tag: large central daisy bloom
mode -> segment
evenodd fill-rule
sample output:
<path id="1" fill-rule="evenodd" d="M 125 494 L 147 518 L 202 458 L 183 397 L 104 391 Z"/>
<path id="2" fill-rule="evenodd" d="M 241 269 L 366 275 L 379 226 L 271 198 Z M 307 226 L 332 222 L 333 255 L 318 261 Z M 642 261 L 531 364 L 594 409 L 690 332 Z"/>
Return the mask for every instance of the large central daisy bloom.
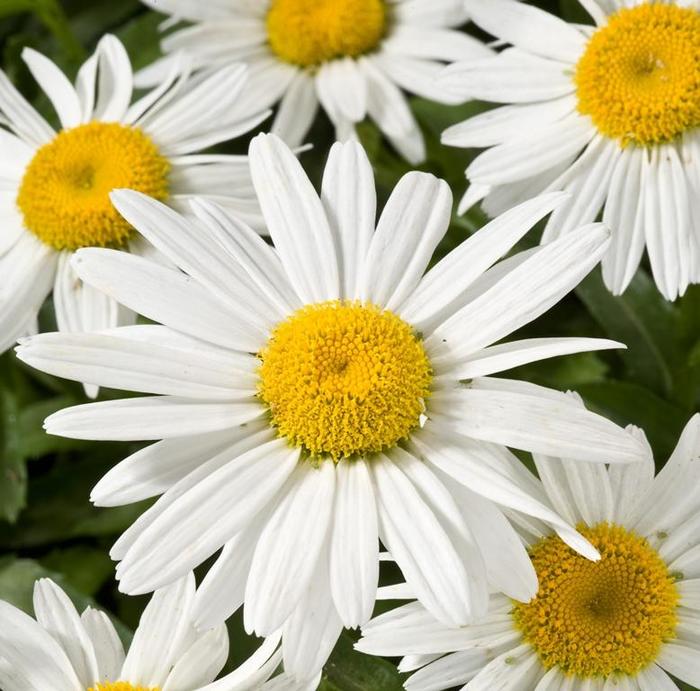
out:
<path id="1" fill-rule="evenodd" d="M 193 627 L 192 615 L 195 598 L 195 581 L 191 574 L 156 592 L 147 606 L 127 653 L 108 615 L 89 606 L 81 615 L 61 588 L 47 578 L 36 582 L 34 590 L 34 619 L 5 601 L 0 601 L 0 687 L 6 691 L 312 691 L 317 688 L 317 679 L 298 682 L 284 674 L 275 675 L 281 660 L 278 635 L 267 639 L 249 659 L 237 669 L 218 680 L 214 681 L 226 663 L 229 652 L 229 640 L 225 625 L 201 633 Z"/>
<path id="2" fill-rule="evenodd" d="M 250 103 L 267 108 L 280 103 L 272 130 L 292 145 L 300 144 L 315 118 L 319 102 L 336 127 L 339 140 L 351 135 L 355 124 L 369 115 L 402 155 L 412 162 L 420 162 L 426 154 L 422 136 L 401 89 L 441 103 L 455 103 L 455 97 L 437 85 L 437 75 L 446 63 L 487 56 L 490 52 L 477 41 L 454 28 L 467 21 L 461 0 L 246 0 L 232 0 L 225 2 L 203 2 L 199 0 L 142 0 L 153 9 L 196 24 L 165 37 L 162 48 L 168 53 L 182 50 L 192 57 L 197 67 L 210 68 L 238 60 L 249 65 L 251 82 Z M 150 84 L 169 67 L 169 56 L 139 74 L 139 83 Z"/>
<path id="3" fill-rule="evenodd" d="M 103 37 L 94 55 L 82 65 L 74 87 L 51 61 L 31 49 L 24 50 L 23 59 L 56 110 L 62 128 L 57 132 L 31 106 L 0 71 L 0 333 L 0 352 L 10 347 L 18 337 L 34 329 L 39 308 L 52 289 L 58 327 L 62 331 L 92 330 L 127 323 L 133 315 L 79 280 L 70 266 L 70 257 L 79 248 L 93 246 L 117 248 L 141 254 L 152 254 L 153 250 L 115 210 L 108 196 L 113 189 L 128 187 L 182 209 L 193 194 L 206 195 L 260 226 L 260 213 L 251 188 L 246 157 L 195 155 L 201 150 L 250 130 L 267 115 L 262 112 L 241 114 L 236 105 L 246 80 L 244 66 L 229 66 L 194 84 L 189 78 L 186 62 L 179 56 L 157 87 L 132 104 L 132 70 L 124 47 L 114 36 Z"/>
<path id="4" fill-rule="evenodd" d="M 646 246 L 656 285 L 669 301 L 684 293 L 689 283 L 700 282 L 700 177 L 696 163 L 700 154 L 700 15 L 697 2 L 666 2 L 631 0 L 579 0 L 596 22 L 596 27 L 569 24 L 539 9 L 511 0 L 466 0 L 474 22 L 511 46 L 492 59 L 460 63 L 447 69 L 441 82 L 457 95 L 508 104 L 445 130 L 443 143 L 465 147 L 492 147 L 477 157 L 466 171 L 473 185 L 463 200 L 462 210 L 483 198 L 486 211 L 494 214 L 545 189 L 568 189 L 575 196 L 551 218 L 542 239 L 546 242 L 596 218 L 600 211 L 613 232 L 612 244 L 602 263 L 604 282 L 614 294 L 621 294 L 632 279 Z"/>
<path id="5" fill-rule="evenodd" d="M 515 242 L 562 201 L 561 192 L 525 203 L 481 230 L 423 275 L 451 217 L 451 195 L 445 183 L 426 173 L 409 173 L 398 183 L 375 228 L 376 196 L 370 163 L 358 143 L 336 144 L 331 151 L 320 199 L 292 152 L 277 137 L 261 135 L 251 145 L 252 176 L 275 249 L 221 208 L 202 201 L 193 205 L 202 227 L 197 234 L 183 217 L 151 198 L 128 190 L 112 195 L 119 210 L 181 271 L 108 249 L 81 250 L 73 263 L 82 279 L 163 326 L 130 327 L 88 335 L 45 334 L 25 341 L 18 357 L 47 372 L 112 387 L 161 395 L 90 404 L 61 411 L 45 422 L 49 433 L 89 439 L 162 440 L 122 462 L 99 483 L 91 497 L 99 505 L 115 505 L 163 495 L 113 546 L 122 591 L 139 594 L 164 586 L 224 547 L 198 592 L 196 623 L 203 627 L 215 625 L 244 603 L 247 629 L 266 635 L 284 627 L 285 669 L 302 674 L 323 664 L 343 626 L 358 626 L 371 615 L 377 589 L 379 536 L 427 607 L 442 621 L 460 625 L 486 613 L 488 580 L 519 600 L 528 601 L 538 588 L 534 571 L 522 545 L 498 505 L 543 519 L 577 550 L 594 559 L 598 552 L 564 520 L 544 505 L 526 470 L 505 446 L 615 464 L 639 461 L 645 448 L 623 429 L 571 402 L 565 394 L 521 382 L 487 376 L 522 363 L 566 353 L 619 345 L 593 339 L 534 339 L 490 346 L 552 306 L 593 267 L 608 244 L 608 230 L 596 224 L 544 247 L 496 264 Z"/>
<path id="6" fill-rule="evenodd" d="M 687 425 L 666 467 L 655 477 L 651 453 L 645 463 L 608 467 L 543 456 L 534 457 L 542 481 L 537 483 L 550 505 L 573 522 L 601 553 L 598 563 L 583 559 L 538 521 L 518 522 L 539 578 L 539 593 L 530 603 L 517 603 L 502 595 L 492 596 L 488 616 L 475 627 L 446 628 L 418 603 L 407 604 L 377 618 L 365 627 L 358 649 L 380 655 L 405 656 L 400 666 L 405 672 L 420 668 L 404 685 L 411 691 L 442 691 L 465 684 L 464 691 L 520 690 L 527 691 L 679 691 L 669 674 L 693 686 L 700 687 L 700 497 L 695 489 L 700 481 L 700 416 L 696 415 Z M 393 588 L 386 595 L 393 596 L 402 589 Z"/>

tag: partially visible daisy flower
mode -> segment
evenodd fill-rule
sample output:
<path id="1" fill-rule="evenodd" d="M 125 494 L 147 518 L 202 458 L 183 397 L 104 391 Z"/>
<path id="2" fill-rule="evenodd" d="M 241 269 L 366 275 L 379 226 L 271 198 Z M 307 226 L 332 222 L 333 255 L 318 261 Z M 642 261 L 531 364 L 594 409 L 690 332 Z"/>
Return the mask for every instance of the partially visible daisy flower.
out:
<path id="1" fill-rule="evenodd" d="M 651 452 L 646 462 L 624 466 L 574 462 L 560 458 L 535 456 L 541 487 L 552 507 L 577 526 L 602 555 L 598 562 L 588 561 L 573 551 L 539 521 L 518 521 L 539 578 L 539 593 L 530 603 L 517 603 L 502 595 L 492 595 L 487 617 L 476 625 L 458 628 L 444 626 L 416 601 L 381 615 L 364 627 L 358 649 L 375 655 L 404 656 L 400 668 L 405 671 L 417 670 L 404 685 L 411 691 L 439 691 L 466 684 L 463 691 L 490 691 L 494 689 L 549 691 L 579 690 L 584 691 L 678 691 L 669 674 L 693 686 L 700 686 L 700 460 L 700 415 L 696 415 L 687 425 L 670 460 L 655 478 Z M 390 587 L 387 596 L 405 596 L 405 588 Z"/>
<path id="2" fill-rule="evenodd" d="M 195 578 L 191 574 L 154 594 L 144 612 L 127 653 L 107 614 L 89 607 L 80 615 L 64 591 L 48 578 L 37 581 L 34 590 L 35 619 L 7 602 L 0 601 L 0 687 L 5 691 L 270 691 L 314 691 L 318 680 L 297 683 L 283 674 L 273 677 L 280 664 L 279 635 L 266 640 L 252 656 L 236 670 L 214 682 L 226 662 L 229 652 L 228 634 L 224 625 L 205 632 L 198 632 L 191 623 L 195 593 Z"/>
<path id="3" fill-rule="evenodd" d="M 623 293 L 634 275 L 646 247 L 657 287 L 669 301 L 684 293 L 689 283 L 700 283 L 700 176 L 697 161 L 700 156 L 700 13 L 696 1 L 579 0 L 595 22 L 596 26 L 573 25 L 540 9 L 512 0 L 465 0 L 474 22 L 510 46 L 496 57 L 449 66 L 440 82 L 456 95 L 507 104 L 449 128 L 443 135 L 444 144 L 463 147 L 491 147 L 472 162 L 466 172 L 472 184 L 461 204 L 462 211 L 484 198 L 484 208 L 492 215 L 547 188 L 570 190 L 574 196 L 551 217 L 543 236 L 545 242 L 594 220 L 603 208 L 603 220 L 614 231 L 611 246 L 602 263 L 604 282 L 615 295 Z"/>
<path id="4" fill-rule="evenodd" d="M 621 344 L 597 339 L 546 338 L 499 343 L 509 334 L 557 303 L 597 262 L 608 244 L 608 230 L 594 224 L 547 246 L 498 262 L 529 229 L 564 200 L 560 192 L 525 203 L 480 230 L 425 274 L 428 264 L 450 221 L 452 200 L 448 185 L 430 174 L 411 172 L 397 184 L 375 228 L 376 197 L 371 165 L 359 143 L 336 144 L 331 150 L 320 199 L 291 150 L 273 135 L 258 135 L 250 146 L 252 177 L 275 249 L 222 208 L 205 201 L 193 203 L 201 231 L 162 203 L 130 190 L 112 194 L 121 213 L 180 270 L 107 249 L 80 250 L 73 263 L 82 279 L 163 326 L 129 327 L 92 334 L 46 334 L 24 341 L 17 356 L 43 371 L 100 385 L 159 395 L 77 406 L 47 418 L 47 432 L 76 438 L 160 441 L 123 461 L 96 486 L 91 497 L 99 505 L 120 505 L 163 494 L 112 548 L 122 591 L 135 594 L 162 587 L 224 548 L 198 591 L 195 620 L 200 627 L 214 626 L 244 604 L 246 629 L 266 636 L 283 626 L 285 670 L 299 675 L 322 666 L 343 626 L 356 627 L 370 618 L 377 588 L 379 536 L 427 608 L 443 622 L 459 626 L 486 614 L 488 581 L 521 601 L 530 600 L 538 585 L 524 547 L 499 506 L 541 518 L 575 548 L 593 559 L 598 553 L 568 523 L 543 504 L 541 491 L 508 447 L 617 464 L 639 461 L 646 451 L 640 441 L 606 419 L 582 408 L 561 392 L 489 375 L 534 360 Z"/>
<path id="5" fill-rule="evenodd" d="M 52 289 L 58 327 L 62 331 L 92 330 L 129 322 L 133 315 L 79 280 L 69 264 L 75 250 L 87 246 L 114 247 L 140 254 L 152 253 L 152 249 L 114 209 L 108 197 L 111 189 L 129 187 L 179 208 L 186 208 L 192 195 L 205 195 L 259 227 L 260 215 L 251 185 L 246 157 L 195 153 L 248 131 L 267 116 L 264 112 L 242 115 L 236 106 L 247 79 L 243 65 L 231 66 L 196 80 L 190 79 L 186 60 L 177 55 L 170 71 L 154 90 L 132 103 L 132 70 L 126 51 L 118 39 L 107 35 L 80 69 L 74 87 L 54 63 L 29 48 L 23 52 L 24 60 L 56 111 L 61 127 L 58 132 L 25 100 L 0 70 L 0 325 L 0 353 L 35 326 L 38 311 Z"/>
<path id="6" fill-rule="evenodd" d="M 270 107 L 279 104 L 272 130 L 292 145 L 299 145 L 313 122 L 320 104 L 336 127 L 338 140 L 353 136 L 354 126 L 368 115 L 403 156 L 415 164 L 425 158 L 425 144 L 402 89 L 440 103 L 455 103 L 455 97 L 437 85 L 437 75 L 447 62 L 487 56 L 491 52 L 475 39 L 455 29 L 467 20 L 462 0 L 260 0 L 232 0 L 225 2 L 202 2 L 198 0 L 142 0 L 154 9 L 195 24 L 168 35 L 161 43 L 165 52 L 183 51 L 191 56 L 197 68 L 217 67 L 236 60 L 248 64 L 252 89 L 247 96 L 252 106 Z M 170 55 L 138 74 L 139 83 L 152 84 L 169 67 Z"/>

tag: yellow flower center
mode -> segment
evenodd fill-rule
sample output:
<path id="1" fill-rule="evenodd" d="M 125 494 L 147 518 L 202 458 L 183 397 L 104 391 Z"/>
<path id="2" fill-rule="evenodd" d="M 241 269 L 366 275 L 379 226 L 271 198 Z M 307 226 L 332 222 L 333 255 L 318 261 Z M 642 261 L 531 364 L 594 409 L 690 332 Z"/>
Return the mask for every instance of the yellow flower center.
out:
<path id="1" fill-rule="evenodd" d="M 385 33 L 387 22 L 387 8 L 384 0 L 272 0 L 267 16 L 267 30 L 269 43 L 274 53 L 283 61 L 305 67 L 313 66 L 345 56 L 356 57 L 375 49 Z"/>
<path id="2" fill-rule="evenodd" d="M 102 683 L 98 683 L 96 687 L 91 687 L 86 691 L 159 691 L 159 687 L 151 687 L 135 686 L 128 682 L 104 682 Z"/>
<path id="3" fill-rule="evenodd" d="M 590 115 L 597 129 L 606 136 L 620 140 L 623 146 L 630 143 L 644 146 L 669 141 L 700 124 L 700 12 L 671 4 L 648 2 L 630 9 L 624 9 L 611 16 L 608 24 L 595 32 L 576 68 L 575 81 L 577 87 L 578 109 L 582 114 Z"/>
<path id="4" fill-rule="evenodd" d="M 112 205 L 108 195 L 114 188 L 127 188 L 139 191 L 160 200 L 167 199 L 169 163 L 159 152 L 155 145 L 141 130 L 114 123 L 91 122 L 62 132 L 38 150 L 26 169 L 16 201 L 23 215 L 25 226 L 45 243 L 59 250 L 74 250 L 85 246 L 118 247 L 124 245 L 133 230 Z"/>
<path id="5" fill-rule="evenodd" d="M 259 396 L 269 408 L 273 425 L 294 445 L 302 447 L 314 456 L 329 456 L 335 459 L 378 452 L 394 446 L 415 428 L 424 409 L 432 377 L 431 366 L 422 344 L 407 324 L 394 314 L 370 304 L 332 301 L 301 308 L 286 320 L 277 325 L 259 356 L 262 362 L 259 371 Z"/>
<path id="6" fill-rule="evenodd" d="M 634 675 L 655 660 L 663 642 L 674 637 L 679 597 L 674 578 L 656 551 L 642 538 L 620 526 L 603 523 L 593 528 L 578 526 L 580 530 L 602 554 L 599 562 L 592 562 L 577 554 L 556 536 L 543 539 L 532 548 L 531 555 L 539 580 L 539 592 L 529 604 L 516 603 L 513 615 L 517 627 L 537 653 L 546 668 L 558 667 L 565 673 L 583 677 L 607 676 L 616 673 Z"/>

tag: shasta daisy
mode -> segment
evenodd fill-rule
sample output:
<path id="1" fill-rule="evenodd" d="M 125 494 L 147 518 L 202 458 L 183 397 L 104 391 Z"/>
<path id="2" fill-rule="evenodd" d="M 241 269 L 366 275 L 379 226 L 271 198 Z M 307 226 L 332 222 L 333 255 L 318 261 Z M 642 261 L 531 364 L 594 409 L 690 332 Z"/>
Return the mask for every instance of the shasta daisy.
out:
<path id="1" fill-rule="evenodd" d="M 81 279 L 161 325 L 127 327 L 90 334 L 45 334 L 23 341 L 18 357 L 43 371 L 100 385 L 154 394 L 69 408 L 46 419 L 51 434 L 90 439 L 160 440 L 119 464 L 96 487 L 91 498 L 99 505 L 116 505 L 163 495 L 120 539 L 112 550 L 122 591 L 141 594 L 163 586 L 221 550 L 197 595 L 195 622 L 201 627 L 215 626 L 243 604 L 247 629 L 266 636 L 283 627 L 285 669 L 296 675 L 321 667 L 343 626 L 357 627 L 371 616 L 377 585 L 379 536 L 428 609 L 443 622 L 460 625 L 486 614 L 489 583 L 526 602 L 538 588 L 534 569 L 502 506 L 542 519 L 577 550 L 594 559 L 598 552 L 554 511 L 544 505 L 537 485 L 507 447 L 616 464 L 640 461 L 646 450 L 636 437 L 556 391 L 491 375 L 519 364 L 563 354 L 619 346 L 614 342 L 582 338 L 542 338 L 494 344 L 556 303 L 597 263 L 610 238 L 603 225 L 590 225 L 547 246 L 499 261 L 532 226 L 566 199 L 560 192 L 526 202 L 480 230 L 425 273 L 433 252 L 449 226 L 452 202 L 448 185 L 429 174 L 409 173 L 397 184 L 375 228 L 376 199 L 371 165 L 358 143 L 333 145 L 319 197 L 291 151 L 273 135 L 258 135 L 250 146 L 252 177 L 275 249 L 238 219 L 207 200 L 192 203 L 199 227 L 156 200 L 131 190 L 112 194 L 116 207 L 177 269 L 118 251 L 94 248 L 79 251 L 73 263 Z"/>

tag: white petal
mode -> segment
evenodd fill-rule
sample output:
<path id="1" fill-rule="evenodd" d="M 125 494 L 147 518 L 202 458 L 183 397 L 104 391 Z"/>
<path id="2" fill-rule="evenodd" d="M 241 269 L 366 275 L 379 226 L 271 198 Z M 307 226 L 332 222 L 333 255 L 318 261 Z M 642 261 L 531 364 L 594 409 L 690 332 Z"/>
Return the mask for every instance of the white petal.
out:
<path id="1" fill-rule="evenodd" d="M 241 266 L 255 286 L 258 292 L 262 293 L 274 311 L 274 318 L 280 320 L 302 305 L 299 296 L 295 293 L 277 253 L 254 231 L 232 213 L 228 213 L 218 205 L 200 198 L 192 201 L 191 206 L 194 213 L 212 232 L 217 238 L 225 251 Z"/>
<path id="2" fill-rule="evenodd" d="M 312 578 L 296 608 L 284 626 L 282 643 L 285 672 L 300 679 L 304 679 L 315 675 L 326 663 L 343 629 L 343 625 L 334 606 L 329 586 L 328 555 L 324 549 Z"/>
<path id="3" fill-rule="evenodd" d="M 334 123 L 345 121 L 353 123 L 363 120 L 367 109 L 367 86 L 366 81 L 355 60 L 347 57 L 325 63 L 319 69 L 316 75 L 316 88 L 319 100 Z"/>
<path id="4" fill-rule="evenodd" d="M 300 465 L 289 487 L 262 533 L 255 550 L 246 588 L 244 615 L 246 630 L 267 636 L 280 627 L 298 604 L 315 570 L 329 532 L 335 488 L 335 471 L 332 460 L 324 460 L 318 469 L 307 463 Z"/>
<path id="5" fill-rule="evenodd" d="M 402 311 L 403 318 L 423 332 L 429 331 L 453 312 L 467 289 L 493 264 L 511 249 L 527 232 L 530 228 L 564 201 L 565 197 L 560 193 L 549 193 L 526 202 L 496 218 L 453 250 L 425 275 L 413 293 L 407 300 Z"/>
<path id="6" fill-rule="evenodd" d="M 259 686 L 272 675 L 279 666 L 282 659 L 282 652 L 278 647 L 280 636 L 277 632 L 274 636 L 268 637 L 246 661 L 229 674 L 197 691 L 257 691 L 258 688 L 267 689 L 267 684 Z"/>
<path id="7" fill-rule="evenodd" d="M 175 662 L 184 642 L 191 631 L 191 609 L 195 591 L 195 580 L 193 574 L 189 574 L 155 593 L 143 613 L 126 657 L 122 671 L 121 677 L 136 685 L 151 686 L 162 686 Z"/>
<path id="8" fill-rule="evenodd" d="M 405 683 L 406 691 L 440 691 L 445 688 L 460 687 L 472 679 L 490 660 L 490 651 L 474 649 L 476 650 L 463 651 L 446 655 L 427 665 L 411 676 Z"/>
<path id="9" fill-rule="evenodd" d="M 438 78 L 443 86 L 464 99 L 476 99 L 504 103 L 527 103 L 556 99 L 573 93 L 575 89 L 571 76 L 567 72 L 567 66 L 561 63 L 539 58 L 515 49 L 508 49 L 493 57 L 456 63 L 446 68 Z"/>
<path id="10" fill-rule="evenodd" d="M 642 201 L 643 173 L 643 160 L 647 157 L 643 148 L 633 147 L 630 151 L 626 151 L 618 158 L 613 170 L 603 217 L 604 222 L 613 230 L 611 245 L 602 262 L 603 278 L 607 287 L 616 295 L 622 294 L 632 279 L 641 259 L 645 244 Z"/>
<path id="11" fill-rule="evenodd" d="M 197 591 L 194 608 L 193 618 L 196 627 L 203 630 L 216 626 L 226 621 L 245 601 L 245 587 L 254 551 L 262 529 L 269 518 L 270 510 L 263 510 L 247 527 L 227 542 L 213 566 L 208 570 Z"/>
<path id="12" fill-rule="evenodd" d="M 532 650 L 529 644 L 524 644 L 499 656 L 488 665 L 470 682 L 464 687 L 464 691 L 515 691 L 523 691 L 534 687 L 544 674 L 544 670 L 537 656 Z"/>
<path id="13" fill-rule="evenodd" d="M 458 504 L 477 543 L 484 560 L 489 584 L 509 597 L 522 602 L 528 602 L 536 595 L 538 587 L 537 576 L 523 542 L 496 504 L 456 483 L 452 483 L 450 490 L 458 500 Z"/>
<path id="14" fill-rule="evenodd" d="M 367 79 L 368 97 L 367 107 L 369 116 L 376 122 L 380 129 L 403 156 L 411 163 L 417 164 L 423 161 L 426 155 L 424 142 L 420 129 L 404 96 L 400 89 L 376 66 L 371 58 L 360 58 L 359 64 Z"/>
<path id="15" fill-rule="evenodd" d="M 463 360 L 453 369 L 443 375 L 444 381 L 464 380 L 504 371 L 529 363 L 564 355 L 610 349 L 625 348 L 624 344 L 606 339 L 582 338 L 536 338 L 509 342 L 485 348 Z M 438 382 L 440 378 L 435 378 L 434 385 Z"/>
<path id="16" fill-rule="evenodd" d="M 398 24 L 382 43 L 382 50 L 391 53 L 395 53 L 418 58 L 424 58 L 449 62 L 487 57 L 491 55 L 491 51 L 480 41 L 464 33 L 447 29 L 428 27 L 424 25 Z"/>
<path id="17" fill-rule="evenodd" d="M 486 3 L 475 0 L 465 0 L 465 4 L 472 20 L 488 33 L 520 48 L 542 56 L 570 63 L 576 63 L 584 50 L 587 42 L 584 34 L 558 17 L 543 10 L 511 0 L 490 0 Z"/>
<path id="18" fill-rule="evenodd" d="M 162 691 L 190 691 L 214 680 L 224 666 L 228 657 L 229 649 L 228 633 L 226 626 L 222 625 L 208 631 L 197 639 L 184 653 L 179 656 L 162 687 Z"/>
<path id="19" fill-rule="evenodd" d="M 75 90 L 65 74 L 50 60 L 40 53 L 30 48 L 25 48 L 22 53 L 22 57 L 42 89 L 50 99 L 62 125 L 66 129 L 77 126 L 81 121 L 81 105 Z"/>
<path id="20" fill-rule="evenodd" d="M 542 235 L 542 243 L 545 244 L 565 233 L 570 232 L 583 225 L 595 221 L 607 197 L 612 172 L 622 151 L 617 142 L 609 140 L 597 135 L 588 145 L 583 153 L 571 167 L 556 181 L 551 184 L 552 189 L 564 189 L 572 194 L 570 199 L 552 214 Z"/>
<path id="21" fill-rule="evenodd" d="M 676 149 L 671 146 L 665 146 L 660 149 L 653 149 L 650 165 L 646 168 L 644 193 L 645 215 L 645 231 L 648 253 L 653 275 L 657 285 L 666 299 L 673 300 L 684 293 L 689 281 L 689 268 L 690 248 L 689 237 L 690 215 L 688 192 L 686 187 L 685 174 Z"/>
<path id="22" fill-rule="evenodd" d="M 85 686 L 93 684 L 99 680 L 99 671 L 94 647 L 75 607 L 64 591 L 52 581 L 44 578 L 37 581 L 34 588 L 33 604 L 37 621 L 60 645 L 66 654 L 77 676 Z"/>
<path id="23" fill-rule="evenodd" d="M 97 661 L 99 678 L 101 680 L 117 679 L 121 673 L 122 666 L 125 659 L 125 654 L 123 646 L 114 626 L 109 618 L 104 612 L 89 607 L 81 614 L 81 619 L 87 633 L 93 644 Z"/>
<path id="24" fill-rule="evenodd" d="M 259 295 L 246 276 L 240 276 L 232 267 L 226 256 L 222 254 L 215 238 L 204 228 L 199 227 L 167 206 L 148 196 L 129 190 L 117 190 L 110 195 L 114 205 L 123 217 L 136 228 L 146 239 L 172 262 L 217 297 L 260 334 L 266 333 L 275 323 L 269 319 L 270 304 Z"/>
<path id="25" fill-rule="evenodd" d="M 442 133 L 441 140 L 444 145 L 468 148 L 480 148 L 500 144 L 520 138 L 523 132 L 549 128 L 553 124 L 574 111 L 577 103 L 574 96 L 567 97 L 530 104 L 508 105 L 488 110 L 450 127 Z"/>
<path id="26" fill-rule="evenodd" d="M 24 341 L 18 352 L 20 359 L 45 372 L 77 381 L 115 388 L 146 393 L 162 394 L 209 400 L 243 400 L 255 395 L 255 359 L 234 353 L 228 359 L 224 357 L 210 358 L 204 352 L 196 356 L 193 352 L 152 344 L 140 343 L 117 336 L 97 334 L 43 334 Z"/>
<path id="27" fill-rule="evenodd" d="M 74 255 L 73 266 L 82 279 L 136 312 L 173 328 L 217 344 L 248 352 L 256 352 L 264 341 L 261 333 L 256 331 L 252 325 L 241 323 L 241 316 L 232 302 L 224 304 L 197 282 L 178 271 L 121 251 L 97 248 L 81 249 Z"/>
<path id="28" fill-rule="evenodd" d="M 357 627 L 369 619 L 375 602 L 379 571 L 378 547 L 378 531 L 375 499 L 368 465 L 362 458 L 355 461 L 341 461 L 337 467 L 337 492 L 330 546 L 330 584 L 336 608 L 345 626 L 351 628 Z"/>
<path id="29" fill-rule="evenodd" d="M 678 691 L 678 687 L 664 671 L 657 664 L 652 664 L 637 673 L 637 681 L 640 691 Z"/>
<path id="30" fill-rule="evenodd" d="M 249 422 L 263 414 L 264 410 L 257 401 L 225 402 L 211 402 L 171 396 L 157 396 L 108 401 L 79 405 L 59 411 L 45 420 L 45 428 L 48 433 L 79 439 L 112 440 L 150 440 L 179 437 L 231 428 Z"/>
<path id="31" fill-rule="evenodd" d="M 451 214 L 452 197 L 449 187 L 445 182 L 425 173 L 411 172 L 402 178 L 392 193 L 382 213 L 364 262 L 361 281 L 362 286 L 360 298 L 396 311 L 411 293 L 422 276 L 435 248 L 446 232 Z"/>
<path id="32" fill-rule="evenodd" d="M 279 137 L 291 147 L 299 146 L 308 132 L 317 114 L 319 102 L 316 93 L 314 81 L 305 71 L 299 70 L 287 89 L 280 103 L 272 126 L 270 131 Z"/>
<path id="33" fill-rule="evenodd" d="M 236 430 L 226 430 L 222 432 L 209 432 L 204 434 L 173 439 L 166 439 L 144 447 L 116 465 L 99 481 L 90 494 L 90 500 L 97 506 L 120 506 L 162 494 L 206 461 L 221 452 L 237 440 L 237 436 L 247 435 L 248 431 L 255 428 L 256 422 L 236 434 Z"/>
<path id="34" fill-rule="evenodd" d="M 447 88 L 439 78 L 444 68 L 443 63 L 435 61 L 384 52 L 380 52 L 373 58 L 376 65 L 394 82 L 399 86 L 409 92 L 436 102 L 454 105 L 462 103 L 464 99 L 461 94 L 455 94 L 451 89 Z"/>
<path id="35" fill-rule="evenodd" d="M 29 103 L 12 84 L 4 72 L 0 69 L 0 111 L 7 119 L 11 128 L 18 136 L 29 144 L 37 148 L 52 140 L 56 134 L 46 121 Z"/>
<path id="36" fill-rule="evenodd" d="M 0 272 L 3 276 L 3 281 L 0 285 L 0 352 L 4 352 L 9 347 L 21 336 L 25 335 L 29 321 L 38 315 L 39 309 L 50 292 L 55 274 L 56 253 L 29 233 L 23 233 L 13 248 L 0 258 Z"/>
<path id="37" fill-rule="evenodd" d="M 427 347 L 448 351 L 452 360 L 464 358 L 481 348 L 497 341 L 539 316 L 554 305 L 576 285 L 596 264 L 607 248 L 610 235 L 608 230 L 599 223 L 583 228 L 541 248 L 505 276 L 492 287 L 450 317 L 426 341 Z"/>
<path id="38" fill-rule="evenodd" d="M 251 173 L 269 231 L 292 283 L 304 302 L 319 302 L 339 297 L 338 264 L 332 234 L 320 200 L 298 161 L 288 148 L 275 135 L 258 135 L 251 144 L 250 151 Z"/>
<path id="39" fill-rule="evenodd" d="M 423 459 L 438 468 L 469 489 L 494 502 L 540 519 L 552 526 L 564 541 L 581 554 L 593 559 L 598 557 L 596 550 L 566 522 L 534 495 L 521 487 L 517 480 L 498 456 L 496 450 L 467 438 L 453 435 L 450 430 L 433 424 L 430 432 L 426 429 L 419 435 L 414 435 L 412 443 Z"/>
<path id="40" fill-rule="evenodd" d="M 681 680 L 692 686 L 700 686 L 700 656 L 697 649 L 688 647 L 674 643 L 666 643 L 661 649 L 656 661 L 662 668 Z"/>
<path id="41" fill-rule="evenodd" d="M 595 133 L 587 119 L 575 112 L 554 123 L 544 131 L 536 130 L 516 140 L 495 146 L 478 155 L 467 168 L 467 174 L 470 180 L 482 184 L 499 185 L 516 182 L 543 173 L 581 151 L 591 140 Z"/>
<path id="42" fill-rule="evenodd" d="M 652 451 L 644 433 L 641 429 L 630 426 L 628 430 L 637 437 L 646 450 L 646 455 L 640 462 L 631 464 L 614 464 L 607 469 L 613 494 L 614 514 L 613 520 L 618 524 L 627 525 L 632 524 L 639 503 L 644 498 L 651 487 L 655 473 L 655 466 Z"/>
<path id="43" fill-rule="evenodd" d="M 654 480 L 646 495 L 640 499 L 636 509 L 630 519 L 634 523 L 634 527 L 641 535 L 647 535 L 658 530 L 672 527 L 683 521 L 696 510 L 697 498 L 694 493 L 687 492 L 687 488 L 695 486 L 700 479 L 700 415 L 696 414 L 688 422 L 681 435 L 672 455 Z"/>
<path id="44" fill-rule="evenodd" d="M 321 198 L 338 248 L 339 265 L 342 296 L 347 299 L 359 298 L 360 272 L 363 268 L 374 230 L 376 211 L 376 194 L 372 167 L 362 146 L 355 142 L 349 142 L 345 144 L 335 143 L 331 149 L 324 173 Z"/>
<path id="45" fill-rule="evenodd" d="M 444 622 L 459 626 L 472 620 L 474 613 L 469 591 L 466 568 L 454 544 L 428 504 L 424 501 L 412 483 L 389 458 L 382 456 L 374 459 L 371 467 L 375 484 L 383 540 L 408 582 L 414 588 L 418 598 L 432 614 Z"/>
<path id="46" fill-rule="evenodd" d="M 0 680 L 7 691 L 26 691 L 30 689 L 60 689 L 60 691 L 84 691 L 85 687 L 78 678 L 66 654 L 57 642 L 40 624 L 20 610 L 6 602 L 0 600 L 0 659 L 10 664 L 5 669 L 0 663 Z"/>
<path id="47" fill-rule="evenodd" d="M 557 399 L 551 397 L 534 385 L 530 385 L 526 391 L 510 391 L 491 387 L 492 378 L 474 380 L 471 385 L 450 391 L 436 393 L 430 400 L 430 416 L 437 421 L 443 415 L 463 433 L 471 437 L 533 452 L 585 461 L 604 463 L 624 463 L 642 461 L 648 452 L 645 446 L 631 434 L 607 419 L 571 401 L 563 394 Z"/>
<path id="48" fill-rule="evenodd" d="M 232 455 L 232 460 L 187 491 L 160 514 L 140 535 L 118 567 L 117 572 L 121 591 L 137 594 L 170 582 L 209 557 L 238 532 L 271 500 L 297 465 L 299 451 L 286 448 L 283 440 L 274 440 L 260 445 L 237 457 Z"/>
<path id="49" fill-rule="evenodd" d="M 124 47 L 119 39 L 111 35 L 106 35 L 100 41 L 96 52 L 99 57 L 98 62 L 98 95 L 93 116 L 95 120 L 99 120 L 104 122 L 121 121 L 125 116 L 131 100 L 133 84 L 133 78 L 130 60 Z"/>

